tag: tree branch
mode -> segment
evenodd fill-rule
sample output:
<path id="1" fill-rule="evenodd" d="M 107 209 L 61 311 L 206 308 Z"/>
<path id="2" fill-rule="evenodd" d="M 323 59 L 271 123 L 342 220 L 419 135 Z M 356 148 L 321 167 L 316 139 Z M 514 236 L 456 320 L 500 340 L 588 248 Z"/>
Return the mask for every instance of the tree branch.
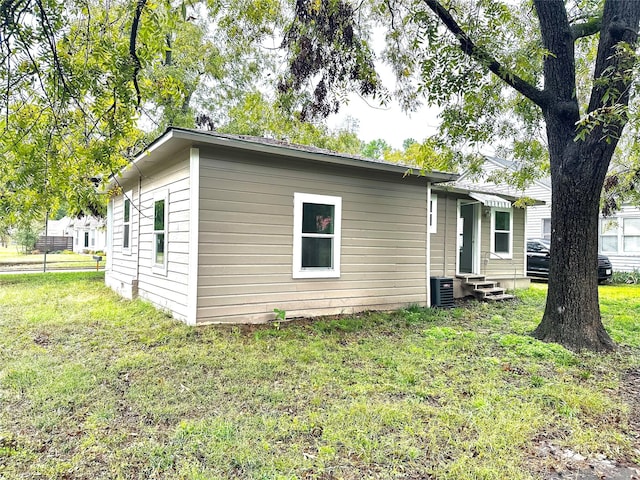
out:
<path id="1" fill-rule="evenodd" d="M 141 63 L 136 51 L 136 43 L 140 20 L 142 12 L 146 4 L 146 0 L 138 0 L 132 24 L 130 36 L 129 53 L 134 65 L 133 82 L 136 93 L 137 101 L 137 106 L 139 109 L 141 102 L 141 95 L 138 80 L 138 75 L 142 67 Z"/>
<path id="2" fill-rule="evenodd" d="M 474 43 L 468 35 L 459 25 L 449 12 L 438 0 L 423 0 L 426 5 L 434 12 L 446 27 L 459 41 L 461 50 L 470 57 L 486 68 L 507 84 L 543 109 L 546 108 L 549 99 L 546 93 L 507 69 L 490 54 L 485 50 Z"/>
<path id="3" fill-rule="evenodd" d="M 571 30 L 574 41 L 584 37 L 590 36 L 600 32 L 602 24 L 602 17 L 600 16 L 598 17 L 594 17 L 582 23 L 571 25 Z"/>

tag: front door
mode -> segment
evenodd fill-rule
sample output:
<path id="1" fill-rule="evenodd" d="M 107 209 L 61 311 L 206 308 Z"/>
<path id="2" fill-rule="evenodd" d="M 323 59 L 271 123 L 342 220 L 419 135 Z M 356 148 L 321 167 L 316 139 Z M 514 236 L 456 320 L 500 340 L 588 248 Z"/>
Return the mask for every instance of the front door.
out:
<path id="1" fill-rule="evenodd" d="M 475 204 L 460 204 L 460 212 L 458 232 L 459 238 L 459 273 L 474 273 L 475 228 Z"/>

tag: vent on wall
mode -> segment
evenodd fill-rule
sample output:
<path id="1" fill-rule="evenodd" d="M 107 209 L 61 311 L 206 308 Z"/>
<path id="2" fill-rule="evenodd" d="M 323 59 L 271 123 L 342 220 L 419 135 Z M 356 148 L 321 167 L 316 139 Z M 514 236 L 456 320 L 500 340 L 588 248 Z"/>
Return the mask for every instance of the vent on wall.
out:
<path id="1" fill-rule="evenodd" d="M 447 308 L 451 308 L 454 306 L 453 283 L 453 279 L 450 277 L 431 277 L 430 281 L 431 291 L 431 307 Z"/>

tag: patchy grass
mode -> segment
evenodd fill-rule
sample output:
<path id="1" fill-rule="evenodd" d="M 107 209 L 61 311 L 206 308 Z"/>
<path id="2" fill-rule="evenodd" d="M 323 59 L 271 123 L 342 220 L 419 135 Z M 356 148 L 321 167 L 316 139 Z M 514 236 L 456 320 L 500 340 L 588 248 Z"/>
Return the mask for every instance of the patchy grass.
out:
<path id="1" fill-rule="evenodd" d="M 384 479 L 395 478 L 482 479 L 532 479 L 554 466 L 536 450 L 542 441 L 589 456 L 633 459 L 633 448 L 627 426 L 629 410 L 618 394 L 622 374 L 640 364 L 637 326 L 640 309 L 640 289 L 636 286 L 604 286 L 600 289 L 603 317 L 611 334 L 622 346 L 618 353 L 606 356 L 572 353 L 556 345 L 541 343 L 526 335 L 540 320 L 547 285 L 520 292 L 518 302 L 494 305 L 471 303 L 448 311 L 413 308 L 388 314 L 377 313 L 258 327 L 186 327 L 141 302 L 120 300 L 103 285 L 101 273 L 0 276 L 0 478 L 242 479 Z"/>

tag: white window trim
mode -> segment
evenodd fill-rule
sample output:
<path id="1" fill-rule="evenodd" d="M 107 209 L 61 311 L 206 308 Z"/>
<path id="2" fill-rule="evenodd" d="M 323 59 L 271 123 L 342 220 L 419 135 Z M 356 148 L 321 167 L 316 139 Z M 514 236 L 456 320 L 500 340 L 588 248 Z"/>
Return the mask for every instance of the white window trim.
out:
<path id="1" fill-rule="evenodd" d="M 621 217 L 604 218 L 600 217 L 599 222 L 599 252 L 611 255 L 620 255 L 622 252 L 622 232 Z M 604 248 L 603 237 L 615 238 L 616 248 L 615 250 L 608 250 Z M 607 223 L 609 227 L 605 233 L 603 228 L 603 223 Z"/>
<path id="2" fill-rule="evenodd" d="M 437 194 L 432 193 L 430 197 L 429 216 L 429 233 L 437 233 L 437 212 L 438 198 Z"/>
<path id="3" fill-rule="evenodd" d="M 294 279 L 310 278 L 340 278 L 340 273 L 341 231 L 341 223 L 342 201 L 341 197 L 301 193 L 295 192 L 294 195 L 294 217 L 293 240 L 293 272 L 292 274 Z M 308 203 L 334 205 L 335 211 L 333 241 L 333 268 L 302 268 L 302 226 L 303 204 Z"/>
<path id="4" fill-rule="evenodd" d="M 626 222 L 627 220 L 631 220 L 638 221 L 638 217 L 623 217 L 621 232 L 621 245 L 623 253 L 630 256 L 635 255 L 639 255 L 640 252 L 636 250 L 628 250 L 625 248 L 626 242 L 625 243 L 626 238 L 636 237 L 640 236 L 639 234 L 625 234 Z"/>
<path id="5" fill-rule="evenodd" d="M 169 217 L 169 196 L 168 191 L 159 191 L 154 194 L 151 210 L 151 218 L 152 222 L 151 226 L 152 230 L 152 256 L 151 260 L 152 266 L 152 273 L 167 276 L 168 255 Z M 164 230 L 155 230 L 155 203 L 164 199 Z M 156 234 L 164 232 L 164 254 L 163 263 L 156 263 Z"/>
<path id="6" fill-rule="evenodd" d="M 625 235 L 624 231 L 625 221 L 629 219 L 637 220 L 638 216 L 625 215 L 623 214 L 615 217 L 607 218 L 600 217 L 599 232 L 599 252 L 610 256 L 629 257 L 634 257 L 640 255 L 640 252 L 636 251 L 629 251 L 625 249 L 625 237 L 634 237 L 638 235 Z M 608 250 L 603 247 L 603 237 L 616 238 L 616 250 Z M 611 223 L 607 233 L 603 233 L 602 222 Z"/>
<path id="7" fill-rule="evenodd" d="M 490 244 L 490 248 L 491 254 L 495 255 L 495 259 L 512 259 L 513 255 L 513 209 L 497 208 L 491 208 L 491 225 Z M 509 233 L 509 250 L 507 253 L 495 251 L 495 220 L 496 212 L 505 212 L 509 213 L 510 220 L 509 225 L 510 230 L 508 232 L 501 230 L 498 231 L 498 233 Z"/>
<path id="8" fill-rule="evenodd" d="M 133 203 L 132 190 L 128 190 L 123 197 L 122 224 L 122 250 L 123 254 L 130 255 L 132 251 L 131 247 L 132 237 L 132 227 L 133 207 Z M 129 203 L 129 221 L 125 223 L 125 206 L 128 199 Z M 125 233 L 126 230 L 125 225 L 129 224 L 128 239 L 127 247 L 124 247 Z"/>

